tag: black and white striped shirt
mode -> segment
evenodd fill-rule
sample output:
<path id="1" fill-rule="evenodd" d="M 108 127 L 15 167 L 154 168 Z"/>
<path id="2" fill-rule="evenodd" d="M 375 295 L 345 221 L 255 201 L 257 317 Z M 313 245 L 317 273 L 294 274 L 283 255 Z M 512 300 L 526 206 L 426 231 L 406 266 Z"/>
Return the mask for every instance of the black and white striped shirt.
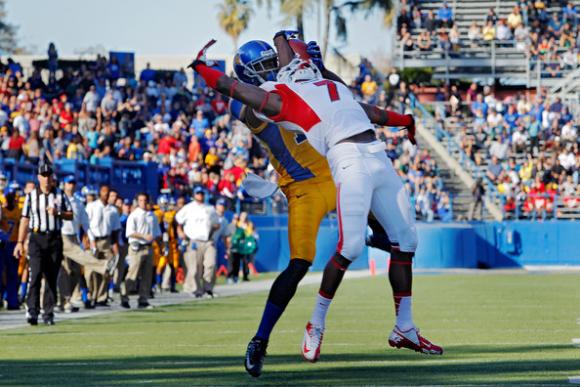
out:
<path id="1" fill-rule="evenodd" d="M 42 193 L 37 187 L 26 196 L 21 216 L 29 219 L 29 229 L 34 232 L 60 231 L 62 227 L 62 218 L 49 214 L 47 209 L 51 207 L 55 208 L 56 212 L 70 212 L 72 209 L 70 202 L 62 192 L 55 189 L 46 194 Z"/>

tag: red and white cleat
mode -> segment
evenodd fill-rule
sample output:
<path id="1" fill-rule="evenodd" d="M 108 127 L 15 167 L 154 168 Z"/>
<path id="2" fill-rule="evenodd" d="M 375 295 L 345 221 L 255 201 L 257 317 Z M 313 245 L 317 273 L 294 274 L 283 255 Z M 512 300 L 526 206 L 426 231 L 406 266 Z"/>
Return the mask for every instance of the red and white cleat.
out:
<path id="1" fill-rule="evenodd" d="M 401 348 L 406 348 L 429 355 L 443 355 L 443 348 L 432 343 L 428 340 L 421 336 L 418 328 L 414 327 L 406 331 L 402 331 L 396 325 L 388 339 L 390 347 Z"/>
<path id="2" fill-rule="evenodd" d="M 314 363 L 319 359 L 320 355 L 320 351 L 324 333 L 324 328 L 319 326 L 314 325 L 308 322 L 305 329 L 304 337 L 302 345 L 302 352 L 303 358 L 307 361 Z"/>

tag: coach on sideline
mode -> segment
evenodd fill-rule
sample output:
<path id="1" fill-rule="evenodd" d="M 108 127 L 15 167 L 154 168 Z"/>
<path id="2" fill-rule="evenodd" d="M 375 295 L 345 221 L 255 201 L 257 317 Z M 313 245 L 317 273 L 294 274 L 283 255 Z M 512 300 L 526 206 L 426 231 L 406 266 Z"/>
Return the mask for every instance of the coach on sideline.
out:
<path id="1" fill-rule="evenodd" d="M 130 214 L 127 220 L 126 231 L 126 237 L 128 238 L 129 246 L 127 258 L 128 264 L 127 274 L 125 279 L 126 285 L 126 289 L 121 289 L 122 306 L 130 309 L 128 293 L 133 291 L 140 276 L 139 291 L 138 308 L 149 308 L 151 307 L 148 301 L 151 291 L 153 271 L 153 250 L 152 245 L 153 241 L 160 239 L 162 235 L 157 217 L 149 208 L 149 196 L 145 193 L 139 193 L 137 196 L 137 206 Z"/>
<path id="2" fill-rule="evenodd" d="M 40 308 L 40 296 L 41 280 L 44 274 L 45 280 L 45 288 L 43 300 L 43 319 L 45 324 L 54 326 L 54 308 L 57 291 L 57 278 L 63 257 L 63 247 L 61 234 L 62 220 L 73 220 L 73 214 L 71 206 L 65 195 L 55 189 L 53 177 L 53 169 L 49 163 L 42 161 L 38 169 L 38 177 L 39 185 L 26 196 L 22 212 L 17 244 L 13 255 L 19 258 L 23 251 L 23 244 L 30 231 L 30 237 L 28 251 L 30 269 L 29 280 L 30 285 L 27 303 L 28 307 L 27 320 L 30 325 L 37 325 Z"/>
<path id="3" fill-rule="evenodd" d="M 80 266 L 83 266 L 85 271 L 96 272 L 103 276 L 107 273 L 112 274 L 117 264 L 115 259 L 107 260 L 100 260 L 93 256 L 89 249 L 82 250 L 80 240 L 80 232 L 81 228 L 87 233 L 89 229 L 89 221 L 84 204 L 79 199 L 74 196 L 76 181 L 74 176 L 70 175 L 64 178 L 64 193 L 71 206 L 73 213 L 73 219 L 64 221 L 62 226 L 63 244 L 63 251 L 64 259 L 59 280 L 59 286 L 64 303 L 63 305 L 65 313 L 74 310 L 70 302 L 73 291 L 78 284 L 80 280 L 81 273 Z"/>
<path id="4" fill-rule="evenodd" d="M 215 283 L 216 249 L 212 236 L 213 233 L 220 228 L 217 215 L 213 207 L 204 203 L 205 195 L 205 191 L 201 186 L 194 189 L 194 200 L 186 205 L 177 212 L 175 219 L 178 225 L 178 233 L 181 239 L 187 239 L 188 243 L 184 258 L 186 266 L 186 275 L 183 290 L 186 292 L 192 292 L 196 298 L 200 298 L 205 294 L 209 297 L 214 297 L 213 288 Z"/>

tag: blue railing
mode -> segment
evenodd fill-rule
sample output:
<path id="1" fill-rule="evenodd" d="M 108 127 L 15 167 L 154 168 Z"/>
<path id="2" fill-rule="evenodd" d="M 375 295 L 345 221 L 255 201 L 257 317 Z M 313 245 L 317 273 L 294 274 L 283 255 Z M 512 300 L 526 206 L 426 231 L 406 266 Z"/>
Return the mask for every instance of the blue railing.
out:
<path id="1" fill-rule="evenodd" d="M 428 120 L 432 122 L 436 137 L 439 142 L 446 147 L 447 151 L 452 157 L 454 153 L 459 153 L 459 160 L 457 160 L 464 170 L 471 171 L 474 178 L 481 178 L 485 185 L 486 189 L 486 197 L 493 202 L 501 201 L 501 196 L 493 183 L 486 175 L 466 154 L 455 140 L 432 115 L 418 100 L 414 94 L 410 94 L 411 104 L 412 108 L 417 108 L 421 113 L 422 119 L 424 123 Z"/>

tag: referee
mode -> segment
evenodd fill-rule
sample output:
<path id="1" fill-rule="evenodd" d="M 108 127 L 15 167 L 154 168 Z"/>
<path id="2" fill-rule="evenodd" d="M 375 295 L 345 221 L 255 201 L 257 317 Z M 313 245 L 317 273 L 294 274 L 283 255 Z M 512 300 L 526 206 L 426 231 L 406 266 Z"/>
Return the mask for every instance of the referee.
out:
<path id="1" fill-rule="evenodd" d="M 45 324 L 54 326 L 54 307 L 56 299 L 57 285 L 57 278 L 63 257 L 63 247 L 61 234 L 62 220 L 73 220 L 73 214 L 71 206 L 65 195 L 55 189 L 52 166 L 47 162 L 41 161 L 38 170 L 38 187 L 34 188 L 25 198 L 19 230 L 17 245 L 14 251 L 14 256 L 19 258 L 22 253 L 24 241 L 30 232 L 28 252 L 30 270 L 29 277 L 29 294 L 27 300 L 28 311 L 27 320 L 30 325 L 37 325 L 40 308 L 40 293 L 42 276 L 45 278 L 45 285 L 43 301 L 43 319 Z"/>

